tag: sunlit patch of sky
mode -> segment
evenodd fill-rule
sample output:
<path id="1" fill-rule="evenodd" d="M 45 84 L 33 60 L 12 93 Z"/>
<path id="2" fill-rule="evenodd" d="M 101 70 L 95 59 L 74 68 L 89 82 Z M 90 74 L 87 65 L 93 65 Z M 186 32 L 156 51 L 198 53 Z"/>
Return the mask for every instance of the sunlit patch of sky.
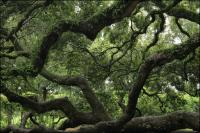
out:
<path id="1" fill-rule="evenodd" d="M 145 10 L 140 11 L 142 12 L 143 16 L 147 16 L 148 14 L 149 13 Z"/>
<path id="2" fill-rule="evenodd" d="M 111 6 L 114 2 L 115 1 L 108 1 L 108 6 Z"/>
<path id="3" fill-rule="evenodd" d="M 200 83 L 197 83 L 197 90 L 200 90 Z"/>
<path id="4" fill-rule="evenodd" d="M 115 25 L 116 24 L 111 24 L 110 28 L 113 29 Z"/>
<path id="5" fill-rule="evenodd" d="M 131 27 L 131 20 L 129 20 L 128 23 L 129 27 Z"/>
<path id="6" fill-rule="evenodd" d="M 138 30 L 138 28 L 136 26 L 134 22 L 131 22 L 131 20 L 128 21 L 128 31 L 131 31 L 131 25 L 132 25 L 132 27 L 134 30 Z M 132 24 L 131 24 L 132 23 Z"/>
<path id="7" fill-rule="evenodd" d="M 170 27 L 170 24 L 171 18 L 165 14 L 165 19 L 166 17 L 165 22 L 165 26 L 166 24 L 165 29 L 165 30 L 163 34 L 164 35 L 169 34 L 173 35 L 173 33 Z M 176 45 L 178 45 L 182 43 L 181 39 L 179 37 L 175 37 L 173 40 L 173 43 Z"/>
<path id="8" fill-rule="evenodd" d="M 200 13 L 200 8 L 197 8 L 196 11 L 196 13 Z"/>
<path id="9" fill-rule="evenodd" d="M 109 77 L 107 78 L 106 79 L 104 83 L 106 84 L 108 84 L 112 83 L 112 82 Z"/>
<path id="10" fill-rule="evenodd" d="M 175 86 L 173 86 L 170 84 L 169 84 L 166 86 L 177 93 L 178 91 Z"/>
<path id="11" fill-rule="evenodd" d="M 165 19 L 165 29 L 163 35 L 169 34 L 171 32 L 170 23 L 170 17 L 169 17 L 165 14 L 164 13 Z"/>
<path id="12" fill-rule="evenodd" d="M 74 8 L 75 13 L 79 13 L 81 9 L 79 6 L 75 6 L 75 10 Z"/>
<path id="13" fill-rule="evenodd" d="M 110 81 L 106 79 L 105 82 L 105 84 L 109 84 L 110 82 Z"/>
<path id="14" fill-rule="evenodd" d="M 18 90 L 21 90 L 21 86 L 20 87 L 19 85 Z"/>
<path id="15" fill-rule="evenodd" d="M 104 40 L 104 32 L 101 32 L 101 34 L 100 39 L 103 40 Z"/>
<path id="16" fill-rule="evenodd" d="M 173 41 L 175 45 L 178 45 L 182 43 L 181 39 L 179 37 L 175 37 Z"/>

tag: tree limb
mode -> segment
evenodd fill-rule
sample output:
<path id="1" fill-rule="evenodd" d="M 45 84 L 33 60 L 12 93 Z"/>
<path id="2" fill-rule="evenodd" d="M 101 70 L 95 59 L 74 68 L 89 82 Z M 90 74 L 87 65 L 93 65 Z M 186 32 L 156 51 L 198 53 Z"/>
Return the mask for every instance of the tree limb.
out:
<path id="1" fill-rule="evenodd" d="M 105 118 L 106 121 L 107 119 L 108 121 L 109 117 L 106 112 L 102 104 L 96 96 L 92 89 L 89 85 L 87 80 L 82 77 L 74 77 L 62 76 L 56 75 L 47 71 L 44 69 L 43 69 L 40 74 L 47 79 L 53 82 L 57 83 L 61 85 L 73 86 L 77 86 L 77 87 L 81 88 L 82 91 L 84 95 L 91 107 L 93 111 L 93 113 L 95 113 L 103 115 Z"/>
<path id="2" fill-rule="evenodd" d="M 4 94 L 8 99 L 10 102 L 14 102 L 19 103 L 24 107 L 31 109 L 36 112 L 39 113 L 44 113 L 53 110 L 60 110 L 64 112 L 65 114 L 71 118 L 75 117 L 76 115 L 80 115 L 79 113 L 67 98 L 61 98 L 50 101 L 40 103 L 33 101 L 28 98 L 21 96 L 9 90 L 3 85 L 1 85 L 1 91 L 0 93 Z"/>
<path id="3" fill-rule="evenodd" d="M 174 130 L 188 128 L 195 129 L 193 130 L 199 131 L 199 113 L 178 111 L 176 112 L 170 113 L 165 115 L 157 116 L 153 116 L 137 117 L 132 119 L 127 123 L 123 126 L 123 130 L 121 132 L 119 131 L 117 132 L 121 133 L 125 133 L 142 132 L 147 133 L 145 132 L 164 133 L 168 133 Z M 0 130 L 1 133 L 7 133 L 8 131 L 12 131 L 15 133 L 38 133 L 36 132 L 45 133 L 101 133 L 96 127 L 95 125 L 83 125 L 73 128 L 69 128 L 65 130 L 67 131 L 58 130 L 42 127 L 30 129 L 17 128 L 12 126 L 9 126 L 5 128 Z M 110 132 L 105 132 L 108 133 L 113 133 L 112 131 Z M 108 122 L 103 122 L 106 123 Z"/>
<path id="4" fill-rule="evenodd" d="M 190 34 L 182 28 L 181 24 L 179 22 L 179 18 L 175 18 L 175 22 L 181 32 L 187 36 L 189 38 L 190 38 Z"/>
<path id="5" fill-rule="evenodd" d="M 173 16 L 179 18 L 183 18 L 196 23 L 199 24 L 200 24 L 200 17 L 199 16 L 200 14 L 198 14 L 188 10 L 179 8 L 180 9 L 177 8 L 175 8 L 166 13 L 171 16 Z"/>
<path id="6" fill-rule="evenodd" d="M 164 31 L 165 22 L 165 18 L 163 14 L 161 13 L 160 12 L 159 16 L 161 20 L 159 28 L 158 28 L 154 34 L 154 36 L 153 41 L 149 44 L 145 50 L 145 53 L 152 47 L 157 44 L 157 41 L 158 43 L 160 33 Z"/>
<path id="7" fill-rule="evenodd" d="M 101 117 L 97 119 L 108 120 L 110 119 L 102 104 L 96 96 L 92 89 L 89 85 L 87 80 L 82 77 L 74 77 L 62 76 L 54 74 L 48 71 L 44 68 L 43 69 L 40 74 L 41 75 L 47 79 L 53 82 L 57 83 L 61 85 L 73 86 L 77 86 L 77 87 L 81 88 L 82 91 L 85 97 L 89 103 L 93 111 L 94 115 L 96 115 L 96 117 L 100 117 L 99 116 Z M 12 37 L 10 38 L 13 44 L 16 45 L 17 49 L 16 49 L 18 53 L 19 49 L 20 51 L 24 51 L 24 50 L 20 45 L 14 36 L 10 36 Z M 31 54 L 28 52 L 23 52 L 26 53 L 25 56 L 25 57 L 30 58 Z"/>
<path id="8" fill-rule="evenodd" d="M 200 14 L 198 13 L 193 12 L 183 8 L 173 8 L 169 10 L 167 10 L 164 12 L 171 16 L 173 16 L 177 18 L 181 18 L 186 19 L 192 22 L 194 22 L 198 24 L 200 24 L 200 18 L 199 16 Z M 154 0 L 153 1 L 156 5 L 157 6 L 162 9 L 163 8 L 166 6 L 160 1 Z M 182 0 L 173 0 L 175 1 L 179 1 L 179 2 Z"/>
<path id="9" fill-rule="evenodd" d="M 136 81 L 131 90 L 129 94 L 127 109 L 127 114 L 132 117 L 134 116 L 136 106 L 138 98 L 143 87 L 149 75 L 153 69 L 154 68 L 163 65 L 172 61 L 176 59 L 182 59 L 199 47 L 199 33 L 198 33 L 192 37 L 187 41 L 183 44 L 175 48 L 166 50 L 162 52 L 156 54 L 148 58 L 147 59 L 140 67 L 136 80 Z"/>
<path id="10" fill-rule="evenodd" d="M 68 99 L 67 97 L 63 98 L 60 98 L 45 102 L 36 102 L 25 97 L 19 95 L 7 89 L 2 83 L 0 93 L 4 94 L 10 102 L 13 102 L 21 104 L 23 107 L 28 108 L 36 112 L 37 113 L 43 113 L 54 110 L 60 110 L 65 113 L 68 118 L 72 121 L 78 125 L 83 124 L 93 124 L 98 122 L 101 121 L 109 120 L 110 118 L 106 115 L 108 114 L 103 114 L 103 112 L 98 112 L 86 113 L 80 112 L 77 110 L 76 109 Z"/>
<path id="11" fill-rule="evenodd" d="M 134 118 L 130 121 L 124 126 L 124 131 L 125 133 L 140 132 L 149 132 L 162 133 L 166 133 L 174 130 L 188 128 L 195 129 L 193 130 L 199 131 L 199 113 L 177 111 L 177 112 L 172 113 L 160 116 L 156 116 L 138 117 Z"/>
<path id="12" fill-rule="evenodd" d="M 42 69 L 46 59 L 49 50 L 57 41 L 64 32 L 71 31 L 76 33 L 80 33 L 84 34 L 88 38 L 92 40 L 93 40 L 97 37 L 96 36 L 103 28 L 112 24 L 120 21 L 124 18 L 131 15 L 132 11 L 136 8 L 137 4 L 142 1 L 140 0 L 133 0 L 135 1 L 127 0 L 123 0 L 110 7 L 99 13 L 95 14 L 87 19 L 83 21 L 77 22 L 61 22 L 45 37 L 44 37 L 38 53 L 33 63 L 34 69 L 38 74 Z"/>

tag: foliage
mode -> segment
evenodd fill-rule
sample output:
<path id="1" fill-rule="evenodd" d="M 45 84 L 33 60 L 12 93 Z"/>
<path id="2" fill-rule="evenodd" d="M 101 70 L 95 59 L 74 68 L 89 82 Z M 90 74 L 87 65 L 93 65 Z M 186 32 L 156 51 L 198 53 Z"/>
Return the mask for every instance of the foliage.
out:
<path id="1" fill-rule="evenodd" d="M 156 20 L 152 23 L 148 27 L 145 33 L 140 35 L 128 43 L 126 43 L 136 31 L 142 30 L 151 19 L 147 20 L 148 12 L 154 10 L 154 4 L 150 1 L 142 4 L 149 6 L 142 7 L 135 13 L 119 22 L 113 24 L 102 29 L 93 42 L 83 34 L 71 32 L 65 32 L 50 50 L 44 66 L 47 70 L 57 75 L 78 76 L 86 78 L 92 89 L 105 107 L 106 111 L 110 114 L 113 119 L 119 118 L 123 112 L 123 109 L 119 107 L 119 101 L 125 105 L 128 103 L 128 94 L 136 80 L 140 66 L 150 56 L 170 48 L 174 48 L 178 45 L 181 45 L 189 38 L 181 32 L 175 21 L 175 17 L 164 14 L 165 20 L 164 30 L 158 35 L 159 39 L 156 44 L 146 51 L 146 49 L 153 40 L 158 29 L 162 22 L 158 15 L 156 15 Z M 32 70 L 32 61 L 36 58 L 42 42 L 46 35 L 52 31 L 58 24 L 64 21 L 69 22 L 73 21 L 74 24 L 89 19 L 117 2 L 113 1 L 55 1 L 47 7 L 36 10 L 16 34 L 17 40 L 22 47 L 31 54 L 31 58 L 19 57 L 12 59 L 1 57 L 1 81 L 11 90 L 22 96 L 36 96 L 41 101 L 43 101 L 43 87 L 47 88 L 47 101 L 58 98 L 67 97 L 78 110 L 85 112 L 92 110 L 80 88 L 72 86 L 60 85 L 49 80 L 40 75 L 36 77 L 25 75 Z M 166 65 L 155 68 L 149 76 L 138 101 L 137 108 L 141 111 L 142 116 L 151 115 L 159 115 L 180 110 L 197 112 L 199 103 L 198 95 L 199 95 L 199 62 L 199 48 L 182 60 L 176 60 Z M 1 29 L 5 29 L 10 33 L 18 23 L 30 9 L 41 2 L 35 1 L 8 1 L 1 6 L 3 11 L 2 22 Z M 21 121 L 22 114 L 30 109 L 24 108 L 20 105 L 15 103 L 10 103 L 5 96 L 0 94 L 1 108 L 1 117 L 0 126 L 5 127 L 10 123 L 9 118 L 12 124 L 19 126 Z M 56 123 L 60 117 L 66 116 L 61 111 L 52 111 L 41 114 L 35 114 L 35 120 L 47 127 L 58 127 L 67 117 Z M 191 36 L 199 31 L 199 24 L 181 18 L 179 21 L 184 30 L 188 32 Z M 183 8 L 195 12 L 200 9 L 195 3 L 185 0 L 179 4 L 177 8 Z M 1 47 L 13 46 L 12 41 L 6 41 L 2 39 Z M 17 51 L 1 51 L 14 57 Z M 29 118 L 26 127 L 36 127 Z M 165 5 L 171 3 L 164 1 Z M 155 95 L 149 95 L 155 93 Z"/>

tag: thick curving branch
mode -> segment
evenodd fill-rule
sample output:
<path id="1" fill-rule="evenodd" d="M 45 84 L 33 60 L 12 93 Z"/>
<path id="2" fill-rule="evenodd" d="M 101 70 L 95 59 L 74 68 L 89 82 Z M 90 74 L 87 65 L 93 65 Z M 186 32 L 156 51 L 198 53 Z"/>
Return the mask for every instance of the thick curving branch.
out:
<path id="1" fill-rule="evenodd" d="M 189 38 L 190 38 L 190 34 L 182 28 L 181 24 L 179 22 L 179 18 L 175 18 L 175 22 L 180 31 L 184 34 Z"/>
<path id="2" fill-rule="evenodd" d="M 43 113 L 54 110 L 60 110 L 64 112 L 69 118 L 72 118 L 76 116 L 76 115 L 80 115 L 80 111 L 79 113 L 67 98 L 61 98 L 50 101 L 40 103 L 29 99 L 29 98 L 24 97 L 17 94 L 11 91 L 3 85 L 1 85 L 1 88 L 0 93 L 4 94 L 8 99 L 10 102 L 14 102 L 19 103 L 24 107 L 28 108 L 38 113 Z"/>
<path id="3" fill-rule="evenodd" d="M 160 116 L 154 116 L 140 117 L 134 118 L 130 121 L 124 126 L 124 131 L 125 133 L 140 132 L 147 132 L 164 133 L 180 129 L 189 128 L 190 128 L 197 131 L 199 130 L 199 113 L 177 111 L 172 113 Z"/>
<path id="4" fill-rule="evenodd" d="M 199 131 L 199 113 L 192 112 L 188 112 L 178 111 L 177 112 L 166 114 L 167 115 L 155 116 L 137 117 L 132 119 L 127 123 L 124 126 L 122 132 L 118 131 L 118 133 L 134 133 L 132 132 L 143 133 L 151 132 L 158 133 L 168 133 L 175 130 L 179 129 L 190 128 L 194 130 Z M 12 131 L 15 133 L 34 133 L 38 132 L 45 133 L 101 133 L 96 129 L 94 125 L 82 125 L 84 126 L 80 126 L 73 128 L 67 128 L 65 131 L 59 130 L 50 129 L 50 128 L 41 127 L 30 129 L 17 128 L 12 126 L 9 126 L 5 128 L 0 130 L 3 133 L 7 133 L 8 131 Z M 112 131 L 110 132 L 105 132 L 108 133 L 113 133 Z M 196 131 L 192 132 L 190 133 L 196 133 L 194 132 Z"/>
<path id="5" fill-rule="evenodd" d="M 82 77 L 76 77 L 62 76 L 54 74 L 48 71 L 44 68 L 43 69 L 40 73 L 43 77 L 53 82 L 57 83 L 61 85 L 71 86 L 75 86 L 80 87 L 85 97 L 90 105 L 95 116 L 97 117 L 101 116 L 101 117 L 97 119 L 107 120 L 111 119 L 110 118 L 104 108 L 102 104 L 96 96 L 96 95 L 90 87 L 87 80 Z M 12 37 L 10 38 L 13 44 L 16 48 L 16 52 L 23 51 L 25 52 L 22 53 L 27 53 L 22 55 L 23 56 L 27 57 L 25 58 L 30 58 L 31 54 L 30 52 L 25 51 L 24 50 L 18 42 L 14 36 L 10 36 Z M 6 36 L 6 33 L 5 34 Z"/>
<path id="6" fill-rule="evenodd" d="M 180 46 L 176 46 L 176 48 L 173 48 L 162 51 L 148 58 L 147 59 L 141 66 L 137 75 L 135 84 L 133 86 L 129 94 L 128 100 L 128 104 L 126 110 L 126 111 L 122 117 L 116 121 L 100 122 L 93 126 L 81 128 L 86 132 L 96 133 L 107 132 L 118 132 L 123 130 L 124 125 L 134 117 L 136 109 L 137 101 L 141 91 L 149 75 L 153 69 L 157 67 L 173 61 L 177 59 L 183 59 L 189 54 L 199 47 L 200 40 L 199 33 L 197 33 L 187 41 L 181 45 Z"/>
<path id="7" fill-rule="evenodd" d="M 77 22 L 61 22 L 45 37 L 44 38 L 40 47 L 40 49 L 33 63 L 34 69 L 38 74 L 42 69 L 44 64 L 50 48 L 55 44 L 62 34 L 63 33 L 69 31 L 77 33 L 81 33 L 85 35 L 86 35 L 86 37 L 92 40 L 94 40 L 99 32 L 105 27 L 117 22 L 121 21 L 124 18 L 131 15 L 132 11 L 136 8 L 137 4 L 143 0 L 133 0 L 135 1 L 127 0 L 121 0 L 112 6 L 99 13 L 95 14 L 91 17 L 88 18 L 83 21 Z"/>
<path id="8" fill-rule="evenodd" d="M 63 112 L 69 118 L 71 122 L 71 123 L 67 125 L 70 127 L 74 125 L 87 124 L 92 124 L 96 123 L 100 121 L 104 121 L 109 119 L 104 113 L 104 116 L 101 112 L 101 114 L 97 113 L 87 113 L 79 112 L 66 97 L 64 98 L 60 98 L 53 100 L 45 102 L 36 102 L 25 97 L 19 95 L 11 91 L 3 85 L 1 85 L 1 88 L 0 93 L 6 96 L 9 101 L 12 102 L 18 103 L 22 105 L 25 108 L 31 109 L 33 111 L 40 114 L 41 113 L 43 113 L 54 110 L 59 110 Z"/>
<path id="9" fill-rule="evenodd" d="M 173 16 L 179 18 L 187 19 L 188 20 L 194 22 L 198 24 L 200 24 L 200 19 L 199 15 L 200 15 L 199 13 L 195 13 L 191 11 L 184 9 L 178 8 L 180 9 L 176 8 L 173 9 L 166 13 L 171 16 Z"/>
<path id="10" fill-rule="evenodd" d="M 138 98 L 143 87 L 149 75 L 153 69 L 154 68 L 163 65 L 172 61 L 176 59 L 184 59 L 188 54 L 192 53 L 195 49 L 199 47 L 200 40 L 199 35 L 199 33 L 196 34 L 183 44 L 175 48 L 166 50 L 162 52 L 156 54 L 148 58 L 147 59 L 140 67 L 136 80 L 136 81 L 131 90 L 129 94 L 127 109 L 126 113 L 132 118 L 134 116 Z"/>
<path id="11" fill-rule="evenodd" d="M 102 104 L 96 96 L 92 89 L 89 85 L 87 80 L 82 77 L 72 77 L 56 75 L 52 73 L 47 71 L 48 70 L 43 69 L 40 74 L 41 75 L 47 79 L 53 82 L 57 83 L 61 85 L 73 86 L 77 86 L 77 87 L 81 88 L 82 91 L 84 95 L 91 107 L 93 111 L 93 113 L 100 114 L 103 116 L 104 116 L 105 120 L 108 120 L 109 118 L 109 117 L 106 112 Z"/>
<path id="12" fill-rule="evenodd" d="M 177 7 L 175 7 L 169 10 L 166 10 L 165 13 L 166 13 L 170 16 L 173 16 L 177 18 L 181 18 L 186 19 L 192 22 L 194 22 L 198 24 L 200 24 L 200 18 L 199 16 L 200 14 L 198 13 L 193 12 L 183 8 Z M 156 5 L 157 6 L 162 9 L 163 8 L 165 8 L 165 4 L 162 3 L 162 1 L 152 0 L 152 3 L 153 1 Z M 182 0 L 174 0 L 174 2 L 179 2 Z"/>

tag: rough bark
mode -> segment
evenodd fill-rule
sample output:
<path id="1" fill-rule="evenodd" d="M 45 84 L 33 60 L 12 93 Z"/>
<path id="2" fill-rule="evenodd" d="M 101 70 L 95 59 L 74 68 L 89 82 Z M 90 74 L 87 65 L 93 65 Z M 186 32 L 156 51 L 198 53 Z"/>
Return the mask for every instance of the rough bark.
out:
<path id="1" fill-rule="evenodd" d="M 199 115 L 198 113 L 184 112 L 178 111 L 180 112 L 176 112 L 169 114 L 161 116 L 156 116 L 138 117 L 133 119 L 127 123 L 124 127 L 125 130 L 124 131 L 125 133 L 140 132 L 150 132 L 163 133 L 167 133 L 174 130 L 187 128 L 191 128 L 197 131 L 198 129 L 199 131 Z"/>
<path id="2" fill-rule="evenodd" d="M 180 111 L 168 114 L 159 116 L 152 116 L 140 117 L 134 118 L 124 125 L 123 130 L 120 132 L 119 130 L 119 133 L 133 133 L 133 132 L 140 133 L 168 133 L 174 130 L 188 128 L 195 129 L 193 130 L 199 131 L 199 113 L 185 112 Z M 64 131 L 62 130 L 56 130 L 43 127 L 42 127 L 31 129 L 18 128 L 11 126 L 7 126 L 9 127 L 0 130 L 1 133 L 8 133 L 8 131 L 12 131 L 15 133 L 39 133 L 37 132 L 44 133 L 95 133 L 99 132 L 95 130 L 95 126 L 91 125 L 82 125 L 84 126 L 80 126 L 73 128 L 69 128 Z M 111 129 L 111 132 L 105 132 L 108 133 L 113 133 Z"/>

